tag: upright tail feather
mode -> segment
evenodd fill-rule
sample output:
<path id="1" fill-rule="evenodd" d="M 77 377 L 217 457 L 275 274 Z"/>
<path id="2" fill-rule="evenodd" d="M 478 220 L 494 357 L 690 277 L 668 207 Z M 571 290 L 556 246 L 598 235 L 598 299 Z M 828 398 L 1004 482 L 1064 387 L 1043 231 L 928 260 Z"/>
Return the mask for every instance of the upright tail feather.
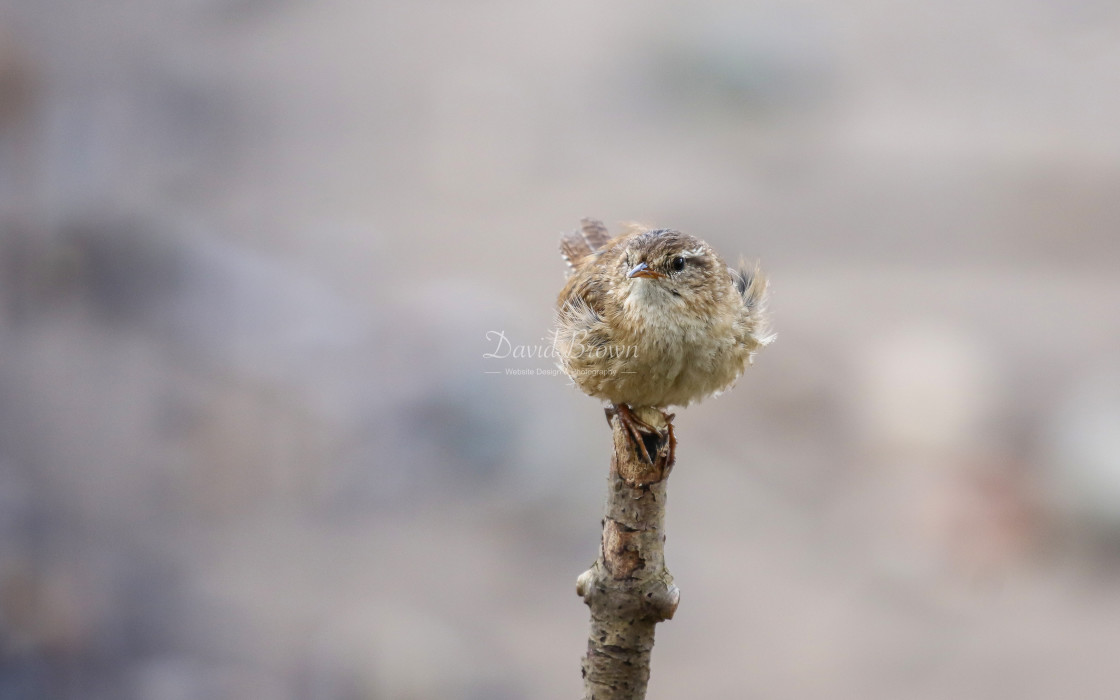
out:
<path id="1" fill-rule="evenodd" d="M 567 234 L 562 237 L 560 245 L 561 253 L 571 269 L 575 269 L 581 262 L 585 258 L 603 247 L 610 239 L 607 229 L 602 222 L 594 219 L 586 218 L 581 220 L 581 229 Z"/>

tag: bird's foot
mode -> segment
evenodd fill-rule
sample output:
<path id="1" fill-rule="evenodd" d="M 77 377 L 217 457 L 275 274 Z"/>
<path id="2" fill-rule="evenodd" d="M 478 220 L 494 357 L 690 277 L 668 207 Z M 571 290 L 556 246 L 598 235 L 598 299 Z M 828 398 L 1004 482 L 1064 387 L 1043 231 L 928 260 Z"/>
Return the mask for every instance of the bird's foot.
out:
<path id="1" fill-rule="evenodd" d="M 673 427 L 673 420 L 676 414 L 668 413 L 664 413 L 667 427 L 667 434 L 668 449 L 665 463 L 669 469 L 675 464 L 675 456 L 676 440 Z"/>
<path id="2" fill-rule="evenodd" d="M 667 464 L 672 466 L 675 456 L 675 438 L 672 425 L 673 414 L 665 414 L 667 426 L 667 433 L 643 420 L 625 403 L 619 403 L 608 406 L 605 410 L 609 425 L 613 416 L 618 416 L 621 425 L 627 433 L 639 457 L 649 464 L 653 464 L 654 460 L 651 451 L 655 454 L 659 453 L 662 441 L 667 440 L 668 444 Z"/>

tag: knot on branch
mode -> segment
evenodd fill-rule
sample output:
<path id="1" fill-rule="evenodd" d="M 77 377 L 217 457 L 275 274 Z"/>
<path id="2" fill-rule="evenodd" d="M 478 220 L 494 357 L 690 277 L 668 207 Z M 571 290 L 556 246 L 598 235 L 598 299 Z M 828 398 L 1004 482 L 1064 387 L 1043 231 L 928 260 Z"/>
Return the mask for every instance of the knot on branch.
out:
<path id="1" fill-rule="evenodd" d="M 650 591 L 647 595 L 653 610 L 656 615 L 658 620 L 669 620 L 673 618 L 679 604 L 680 598 L 680 591 L 678 587 L 670 582 L 668 583 L 661 582 L 661 585 L 657 587 L 655 591 Z"/>
<path id="2" fill-rule="evenodd" d="M 611 615 L 658 622 L 672 619 L 680 602 L 680 592 L 667 570 L 662 570 L 657 576 L 629 585 L 620 585 L 615 577 L 603 571 L 597 563 L 577 578 L 576 592 L 592 610 L 593 614 L 605 612 Z"/>

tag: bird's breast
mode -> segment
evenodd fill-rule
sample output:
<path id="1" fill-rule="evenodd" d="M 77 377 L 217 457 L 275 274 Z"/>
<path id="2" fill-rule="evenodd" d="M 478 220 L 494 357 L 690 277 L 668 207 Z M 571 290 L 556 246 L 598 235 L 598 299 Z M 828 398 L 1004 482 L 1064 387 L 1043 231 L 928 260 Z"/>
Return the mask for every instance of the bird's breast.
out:
<path id="1" fill-rule="evenodd" d="M 625 401 L 647 405 L 684 405 L 723 388 L 741 372 L 743 364 L 734 351 L 733 319 L 724 314 L 708 314 L 686 307 L 684 300 L 643 280 L 623 302 L 621 314 L 615 320 L 615 332 L 627 344 L 635 348 L 635 357 L 626 361 L 626 375 L 620 377 Z"/>
<path id="2" fill-rule="evenodd" d="M 690 314 L 679 298 L 666 294 L 667 299 L 640 293 L 632 293 L 623 304 L 623 314 L 619 321 L 622 333 L 637 350 L 639 366 L 650 378 L 659 381 L 672 381 L 681 371 L 683 364 L 696 348 L 704 344 L 704 340 L 711 332 L 709 319 L 695 314 Z"/>

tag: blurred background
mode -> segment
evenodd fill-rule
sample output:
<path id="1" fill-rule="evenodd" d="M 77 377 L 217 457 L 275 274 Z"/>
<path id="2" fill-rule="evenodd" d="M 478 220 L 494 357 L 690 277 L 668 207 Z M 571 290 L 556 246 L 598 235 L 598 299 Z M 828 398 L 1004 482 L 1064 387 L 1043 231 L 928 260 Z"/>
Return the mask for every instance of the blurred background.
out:
<path id="1" fill-rule="evenodd" d="M 684 596 L 676 619 L 659 627 L 649 698 L 1116 698 L 1120 586 L 1120 5 L 1096 0 L 947 2 L 590 2 L 282 0 L 0 0 L 0 699 L 499 700 L 578 697 L 588 615 L 573 582 L 595 557 L 611 437 L 598 404 L 555 375 L 549 358 L 501 356 L 493 332 L 522 347 L 544 344 L 564 273 L 556 243 L 583 216 L 680 228 L 706 239 L 729 258 L 759 257 L 771 276 L 776 340 L 732 392 L 679 413 L 666 557 Z"/>

